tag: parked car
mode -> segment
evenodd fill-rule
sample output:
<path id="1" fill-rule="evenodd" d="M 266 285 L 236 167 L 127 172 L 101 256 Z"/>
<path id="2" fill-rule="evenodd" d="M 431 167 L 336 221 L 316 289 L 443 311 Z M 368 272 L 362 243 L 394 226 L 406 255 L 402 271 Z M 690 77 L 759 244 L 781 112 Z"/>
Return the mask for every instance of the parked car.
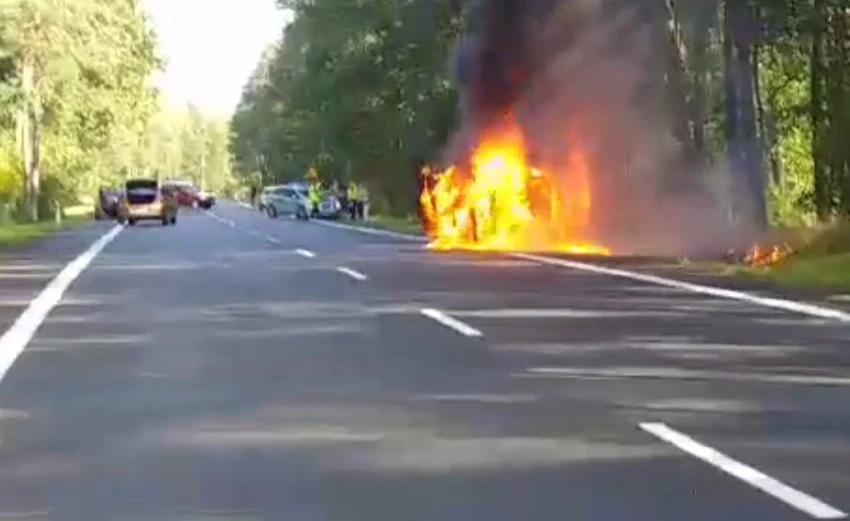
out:
<path id="1" fill-rule="evenodd" d="M 259 208 L 263 211 L 271 218 L 276 218 L 280 215 L 293 215 L 300 219 L 309 219 L 312 206 L 307 191 L 302 187 L 295 185 L 277 185 L 264 188 L 261 194 Z"/>
<path id="2" fill-rule="evenodd" d="M 118 222 L 134 225 L 140 220 L 158 220 L 164 226 L 177 224 L 178 204 L 173 194 L 167 189 L 163 189 L 155 179 L 133 179 L 126 182 L 118 209 Z"/>
<path id="3" fill-rule="evenodd" d="M 96 220 L 111 219 L 117 218 L 119 204 L 121 196 L 121 191 L 116 189 L 101 187 L 98 191 L 98 195 L 95 202 L 94 217 Z"/>
<path id="4" fill-rule="evenodd" d="M 267 213 L 269 203 L 272 193 L 284 187 L 284 185 L 272 185 L 264 187 L 257 198 L 257 208 L 260 212 Z"/>
<path id="5" fill-rule="evenodd" d="M 187 181 L 167 181 L 162 184 L 164 189 L 172 194 L 180 206 L 207 209 L 211 208 L 215 203 L 215 197 L 207 192 L 201 190 L 191 182 Z"/>
<path id="6" fill-rule="evenodd" d="M 332 194 L 327 194 L 320 203 L 318 207 L 310 216 L 323 219 L 338 219 L 342 214 L 344 210 L 343 204 L 337 196 Z"/>

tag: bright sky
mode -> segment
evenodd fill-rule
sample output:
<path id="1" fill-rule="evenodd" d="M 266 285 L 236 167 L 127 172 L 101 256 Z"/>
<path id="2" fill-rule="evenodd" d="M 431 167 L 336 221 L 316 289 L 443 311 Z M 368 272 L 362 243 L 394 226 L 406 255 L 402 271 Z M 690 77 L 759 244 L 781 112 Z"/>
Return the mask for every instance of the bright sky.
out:
<path id="1" fill-rule="evenodd" d="M 165 73 L 156 80 L 170 103 L 180 106 L 190 101 L 205 110 L 223 115 L 230 115 L 239 101 L 242 88 L 255 68 L 265 48 L 276 41 L 289 18 L 289 12 L 278 10 L 275 0 L 143 0 L 143 4 L 150 15 L 159 39 L 160 50 L 167 62 Z"/>

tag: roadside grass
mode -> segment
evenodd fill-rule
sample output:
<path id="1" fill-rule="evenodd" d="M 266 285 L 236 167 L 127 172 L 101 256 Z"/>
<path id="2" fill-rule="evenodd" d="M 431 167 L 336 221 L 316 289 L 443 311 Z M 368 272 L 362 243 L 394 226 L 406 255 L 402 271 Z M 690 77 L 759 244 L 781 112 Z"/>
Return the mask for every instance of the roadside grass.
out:
<path id="1" fill-rule="evenodd" d="M 850 291 L 850 223 L 836 223 L 830 225 L 806 230 L 798 233 L 799 241 L 794 247 L 794 253 L 773 265 L 762 268 L 739 267 L 736 274 L 751 279 L 762 280 L 788 287 L 835 291 Z"/>
<path id="2" fill-rule="evenodd" d="M 683 261 L 676 264 L 667 264 L 656 267 L 669 269 L 674 268 L 691 275 L 719 276 L 761 281 L 771 284 L 792 288 L 836 292 L 850 292 L 850 223 L 835 223 L 827 226 L 780 231 L 779 235 L 787 237 L 794 253 L 771 266 L 753 267 L 712 261 Z M 371 216 L 369 221 L 344 221 L 348 224 L 381 229 L 415 235 L 423 235 L 421 223 L 414 217 L 379 216 Z"/>
<path id="3" fill-rule="evenodd" d="M 85 212 L 67 212 L 66 216 L 59 225 L 54 221 L 43 221 L 32 223 L 12 223 L 0 225 L 0 249 L 11 246 L 24 244 L 28 242 L 48 236 L 59 231 L 83 225 L 92 221 L 87 207 Z"/>

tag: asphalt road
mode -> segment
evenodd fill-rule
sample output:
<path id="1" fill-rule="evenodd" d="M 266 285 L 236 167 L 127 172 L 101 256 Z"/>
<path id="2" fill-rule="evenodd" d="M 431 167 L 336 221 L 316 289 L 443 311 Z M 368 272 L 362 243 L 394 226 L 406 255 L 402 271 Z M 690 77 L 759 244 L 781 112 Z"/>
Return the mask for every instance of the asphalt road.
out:
<path id="1" fill-rule="evenodd" d="M 797 520 L 838 517 L 850 507 L 850 324 L 660 285 L 499 255 L 426 252 L 419 242 L 285 219 L 273 220 L 227 202 L 209 214 L 182 212 L 177 227 L 139 226 L 119 232 L 71 286 L 0 382 L 0 519 L 93 521 L 304 520 L 569 520 Z M 7 329 L 26 305 L 63 266 L 111 227 L 100 224 L 65 234 L 0 260 L 0 324 Z"/>

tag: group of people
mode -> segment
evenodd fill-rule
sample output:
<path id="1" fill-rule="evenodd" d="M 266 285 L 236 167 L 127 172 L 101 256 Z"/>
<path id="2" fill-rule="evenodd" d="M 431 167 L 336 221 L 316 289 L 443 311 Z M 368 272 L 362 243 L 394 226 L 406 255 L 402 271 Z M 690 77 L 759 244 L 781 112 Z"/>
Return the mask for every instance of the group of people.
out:
<path id="1" fill-rule="evenodd" d="M 348 215 L 350 220 L 365 220 L 366 216 L 366 209 L 369 200 L 368 191 L 364 185 L 352 181 L 346 187 L 335 181 L 328 187 L 319 182 L 315 182 L 310 185 L 309 196 L 315 209 L 328 195 L 336 197 L 344 210 Z"/>

